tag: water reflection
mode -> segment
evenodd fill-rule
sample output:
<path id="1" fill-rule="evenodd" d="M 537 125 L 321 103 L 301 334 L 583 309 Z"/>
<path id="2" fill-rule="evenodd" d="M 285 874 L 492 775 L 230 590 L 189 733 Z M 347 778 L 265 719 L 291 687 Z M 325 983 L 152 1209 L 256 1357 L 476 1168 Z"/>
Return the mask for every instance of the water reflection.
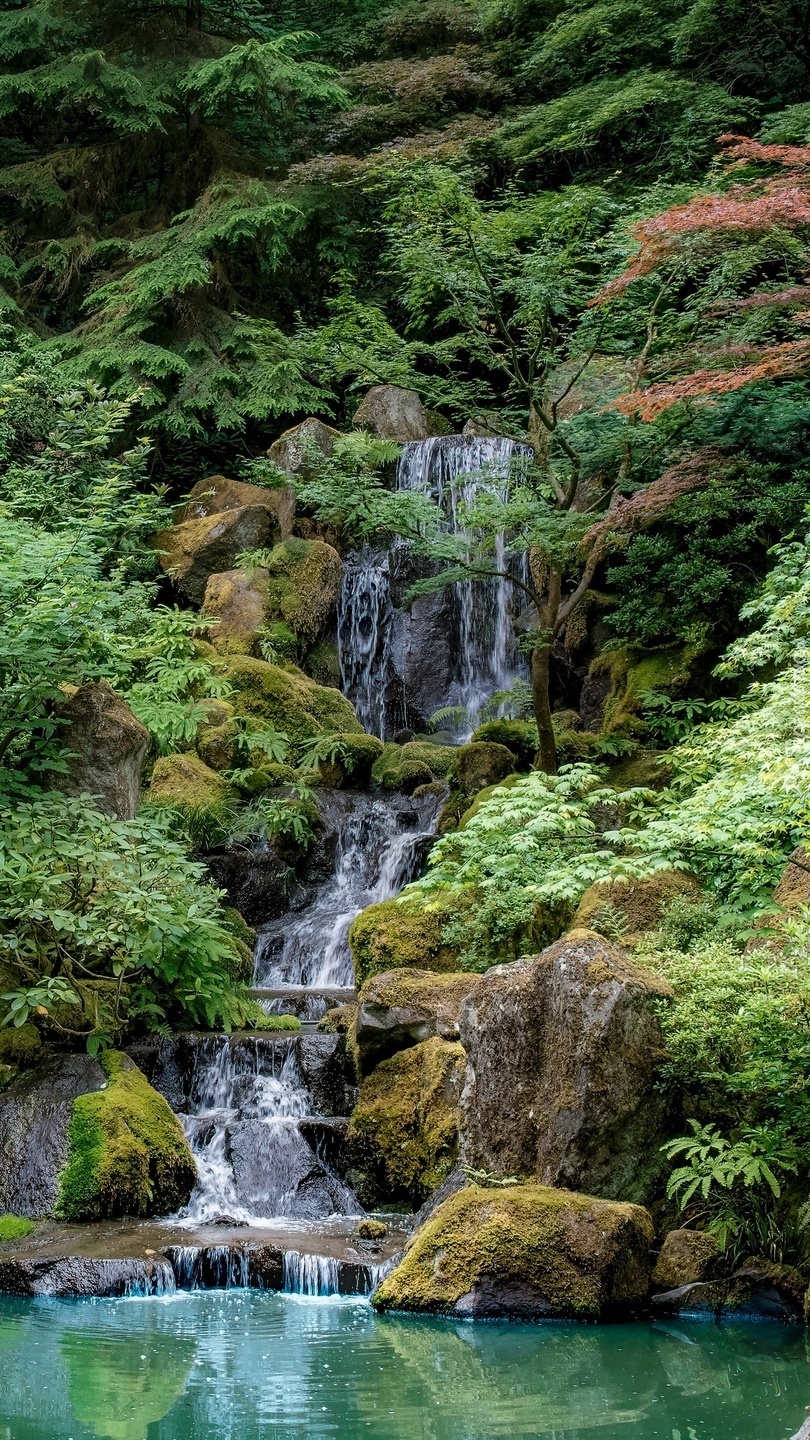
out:
<path id="1" fill-rule="evenodd" d="M 135 1336 L 125 1333 L 99 1334 L 96 1329 L 89 1335 L 77 1327 L 64 1330 L 59 1337 L 59 1348 L 67 1373 L 67 1395 L 76 1419 L 101 1440 L 147 1440 L 148 1427 L 166 1416 L 179 1396 L 183 1394 L 197 1348 L 194 1339 L 172 1336 L 152 1327 L 137 1330 Z"/>
<path id="2" fill-rule="evenodd" d="M 363 1302 L 320 1301 L 245 1292 L 199 1293 L 151 1300 L 76 1302 L 0 1301 L 0 1440 L 221 1440 L 500 1440 L 674 1440 L 787 1440 L 797 1428 L 810 1397 L 810 1373 L 804 1332 L 796 1327 L 754 1326 L 730 1328 L 682 1323 L 606 1327 L 467 1325 L 375 1315 Z"/>

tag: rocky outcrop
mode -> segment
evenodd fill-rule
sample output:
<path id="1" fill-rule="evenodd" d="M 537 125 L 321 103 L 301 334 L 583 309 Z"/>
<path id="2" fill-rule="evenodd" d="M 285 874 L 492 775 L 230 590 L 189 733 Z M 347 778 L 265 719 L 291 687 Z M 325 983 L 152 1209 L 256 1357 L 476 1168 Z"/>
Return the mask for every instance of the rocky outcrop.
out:
<path id="1" fill-rule="evenodd" d="M 385 1059 L 361 1084 L 357 1105 L 353 1112 L 346 1139 L 346 1162 L 349 1181 L 367 1207 L 385 1200 L 421 1204 L 452 1170 L 457 1157 L 459 1116 L 458 1103 L 464 1077 L 464 1058 L 462 1046 L 435 1037 Z"/>
<path id="2" fill-rule="evenodd" d="M 355 1027 L 355 1042 L 362 1074 L 367 1074 L 382 1060 L 396 1052 L 437 1036 L 442 1040 L 455 1041 L 459 1039 L 459 1018 L 463 1001 L 478 982 L 478 976 L 464 973 L 443 974 L 420 969 L 405 969 L 386 972 L 367 981 L 360 992 Z"/>
<path id="3" fill-rule="evenodd" d="M 804 1277 L 791 1267 L 753 1258 L 748 1260 L 726 1279 L 687 1283 L 670 1290 L 653 1294 L 651 1304 L 654 1313 L 710 1315 L 715 1318 L 738 1319 L 765 1319 L 795 1322 L 806 1319 L 805 1308 L 806 1284 Z"/>
<path id="4" fill-rule="evenodd" d="M 58 1056 L 39 1066 L 34 1074 L 21 1078 L 0 1094 L 0 1211 L 39 1219 L 54 1212 L 59 1192 L 59 1177 L 68 1155 L 68 1133 L 76 1097 L 103 1090 L 108 1080 L 98 1062 L 86 1054 Z"/>
<path id="5" fill-rule="evenodd" d="M 614 929 L 620 927 L 623 942 L 630 945 L 644 933 L 658 928 L 668 907 L 677 896 L 696 901 L 700 894 L 699 884 L 692 876 L 676 870 L 664 870 L 647 879 L 630 878 L 626 880 L 598 883 L 591 886 L 582 897 L 572 923 L 572 929 L 600 929 L 600 922 L 610 922 Z"/>
<path id="6" fill-rule="evenodd" d="M 393 899 L 369 906 L 354 920 L 349 935 L 356 977 L 360 986 L 373 975 L 404 967 L 438 971 L 453 971 L 457 969 L 457 952 L 443 941 L 443 928 L 449 917 L 438 904 L 427 911 L 418 901 Z"/>
<path id="7" fill-rule="evenodd" d="M 492 968 L 471 992 L 461 1011 L 460 1034 L 467 1053 L 467 1078 L 462 1098 L 463 1158 L 472 1166 L 502 1176 L 532 1176 L 545 1185 L 568 1186 L 611 1198 L 642 1195 L 659 1151 L 662 1101 L 654 1087 L 662 1045 L 657 1003 L 670 993 L 665 984 L 632 963 L 625 952 L 589 931 L 567 935 L 536 957 Z"/>
<path id="8" fill-rule="evenodd" d="M 105 681 L 95 682 L 87 681 L 56 706 L 55 713 L 64 724 L 59 733 L 67 751 L 67 773 L 53 776 L 53 784 L 68 795 L 93 794 L 99 809 L 118 819 L 131 819 L 135 815 L 140 789 L 142 765 L 149 740 L 149 733 L 126 704 Z"/>
<path id="9" fill-rule="evenodd" d="M 649 1214 L 639 1206 L 604 1201 L 587 1195 L 532 1185 L 497 1189 L 469 1186 L 448 1198 L 409 1243 L 403 1260 L 382 1283 L 372 1301 L 377 1309 L 438 1313 L 470 1318 L 512 1317 L 530 1319 L 561 1317 L 592 1319 L 628 1313 L 643 1302 L 648 1288 L 653 1225 Z"/>
<path id="10" fill-rule="evenodd" d="M 670 1291 L 681 1286 L 716 1278 L 722 1261 L 722 1253 L 715 1237 L 709 1233 L 677 1228 L 666 1235 L 652 1275 L 652 1285 L 660 1291 Z"/>
<path id="11" fill-rule="evenodd" d="M 208 581 L 211 576 L 233 569 L 240 554 L 272 545 L 278 537 L 276 517 L 268 507 L 260 505 L 248 505 L 214 513 L 206 518 L 187 520 L 157 534 L 154 538 L 154 544 L 159 553 L 161 567 L 186 597 L 198 606 L 203 603 Z"/>
<path id="12" fill-rule="evenodd" d="M 314 445 L 324 455 L 330 455 L 341 432 L 314 417 L 309 417 L 302 422 L 286 431 L 272 444 L 267 452 L 269 459 L 280 468 L 292 474 L 303 474 L 307 473 L 306 450 Z"/>
<path id="13" fill-rule="evenodd" d="M 252 653 L 255 646 L 257 634 L 265 623 L 267 605 L 268 571 L 262 567 L 249 571 L 234 569 L 210 576 L 206 584 L 202 609 L 205 617 L 216 622 L 209 632 L 209 640 L 216 650 Z"/>
<path id="14" fill-rule="evenodd" d="M 227 784 L 216 771 L 212 770 L 194 753 L 179 753 L 159 757 L 155 764 L 148 794 L 149 802 L 190 812 L 216 812 L 224 806 L 229 793 Z"/>
<path id="15" fill-rule="evenodd" d="M 271 489 L 231 479 L 219 474 L 199 481 L 192 489 L 186 504 L 178 516 L 179 523 L 203 519 L 216 514 L 253 507 L 265 509 L 271 517 L 270 528 L 278 533 L 282 540 L 292 532 L 295 515 L 295 496 L 289 485 Z"/>
<path id="16" fill-rule="evenodd" d="M 392 385 L 376 385 L 368 391 L 353 417 L 353 425 L 370 430 L 381 438 L 400 442 L 419 441 L 429 438 L 430 431 L 424 407 L 419 397 L 415 392 Z"/>

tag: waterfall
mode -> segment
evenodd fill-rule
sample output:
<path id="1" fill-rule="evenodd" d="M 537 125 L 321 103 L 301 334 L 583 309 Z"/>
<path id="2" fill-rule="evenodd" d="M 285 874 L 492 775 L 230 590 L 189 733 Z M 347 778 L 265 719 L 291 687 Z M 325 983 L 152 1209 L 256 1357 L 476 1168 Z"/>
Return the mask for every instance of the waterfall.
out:
<path id="1" fill-rule="evenodd" d="M 250 1285 L 250 1252 L 246 1246 L 217 1245 L 213 1246 L 172 1246 L 170 1256 L 177 1288 L 188 1290 L 246 1288 Z"/>
<path id="2" fill-rule="evenodd" d="M 316 1110 L 300 1069 L 297 1037 L 254 1036 L 203 1038 L 197 1049 L 187 1112 L 180 1115 L 198 1170 L 197 1186 L 180 1218 L 187 1224 L 197 1225 L 221 1221 L 249 1224 L 281 1216 L 315 1219 L 330 1215 L 362 1214 L 358 1200 L 302 1135 L 300 1121 L 317 1122 Z"/>
<path id="3" fill-rule="evenodd" d="M 363 1296 L 372 1295 L 395 1262 L 389 1261 L 377 1263 L 359 1263 L 349 1264 L 334 1257 L 320 1254 L 305 1253 L 289 1250 L 283 1255 L 283 1288 L 285 1292 L 304 1296 L 319 1297 L 354 1294 Z"/>
<path id="4" fill-rule="evenodd" d="M 424 727 L 429 717 L 419 703 L 421 686 L 413 670 L 434 668 L 431 710 L 452 706 L 464 707 L 470 717 L 465 736 L 472 733 L 483 705 L 493 692 L 509 688 L 517 676 L 525 674 L 515 642 L 513 615 L 516 599 L 512 578 L 526 580 L 526 556 L 509 558 L 504 535 L 496 540 L 494 562 L 500 574 L 484 581 L 459 582 L 448 588 L 440 626 L 447 651 L 437 676 L 438 658 L 432 653 L 436 624 L 419 636 L 418 601 L 407 621 L 396 609 L 391 592 L 392 578 L 407 567 L 407 546 L 400 544 L 387 554 L 368 548 L 348 558 L 339 606 L 338 635 L 342 683 L 366 729 L 385 739 L 416 715 Z M 396 485 L 399 490 L 428 493 L 440 506 L 451 534 L 465 536 L 463 512 L 483 489 L 506 501 L 516 457 L 531 455 L 529 447 L 501 437 L 484 438 L 455 435 L 405 444 L 397 467 Z M 410 628 L 410 643 L 395 644 L 398 622 Z"/>
<path id="5" fill-rule="evenodd" d="M 264 988 L 304 987 L 312 989 L 352 986 L 354 981 L 348 934 L 353 919 L 366 906 L 395 896 L 414 875 L 427 841 L 432 837 L 442 799 L 433 795 L 414 800 L 400 796 L 385 798 L 349 791 L 337 792 L 320 800 L 323 817 L 335 834 L 335 862 L 333 875 L 315 891 L 308 904 L 297 913 L 287 914 L 261 927 L 255 960 L 254 985 Z"/>

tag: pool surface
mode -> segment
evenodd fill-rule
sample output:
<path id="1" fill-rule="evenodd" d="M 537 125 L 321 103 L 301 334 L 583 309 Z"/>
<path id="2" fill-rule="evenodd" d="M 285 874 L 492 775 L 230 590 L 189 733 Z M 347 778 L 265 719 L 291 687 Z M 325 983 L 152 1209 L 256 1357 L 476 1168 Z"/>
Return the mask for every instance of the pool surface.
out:
<path id="1" fill-rule="evenodd" d="M 810 1400 L 810 1353 L 802 1327 L 681 1322 L 608 1326 L 468 1324 L 376 1315 L 364 1301 L 307 1299 L 258 1291 L 182 1293 L 162 1299 L 66 1301 L 0 1299 L 0 1440 L 205 1440 L 284 1440 L 367 1437 L 371 1440 L 492 1440 L 496 1437 L 544 1437 L 555 1440 L 785 1440 L 799 1428 Z"/>

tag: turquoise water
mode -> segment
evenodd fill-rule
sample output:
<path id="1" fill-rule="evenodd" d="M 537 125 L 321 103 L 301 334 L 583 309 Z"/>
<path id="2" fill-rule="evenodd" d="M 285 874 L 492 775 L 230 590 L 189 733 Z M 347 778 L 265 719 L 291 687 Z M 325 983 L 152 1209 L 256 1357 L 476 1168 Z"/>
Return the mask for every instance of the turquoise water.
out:
<path id="1" fill-rule="evenodd" d="M 802 1328 L 755 1325 L 721 1327 L 697 1322 L 606 1327 L 480 1325 L 375 1316 L 366 1303 L 234 1291 L 182 1294 L 164 1299 L 73 1301 L 0 1301 L 0 1440 L 207 1440 L 333 1440 L 493 1440 L 497 1437 L 545 1437 L 549 1440 L 785 1440 L 798 1429 L 810 1398 L 810 1357 Z"/>

